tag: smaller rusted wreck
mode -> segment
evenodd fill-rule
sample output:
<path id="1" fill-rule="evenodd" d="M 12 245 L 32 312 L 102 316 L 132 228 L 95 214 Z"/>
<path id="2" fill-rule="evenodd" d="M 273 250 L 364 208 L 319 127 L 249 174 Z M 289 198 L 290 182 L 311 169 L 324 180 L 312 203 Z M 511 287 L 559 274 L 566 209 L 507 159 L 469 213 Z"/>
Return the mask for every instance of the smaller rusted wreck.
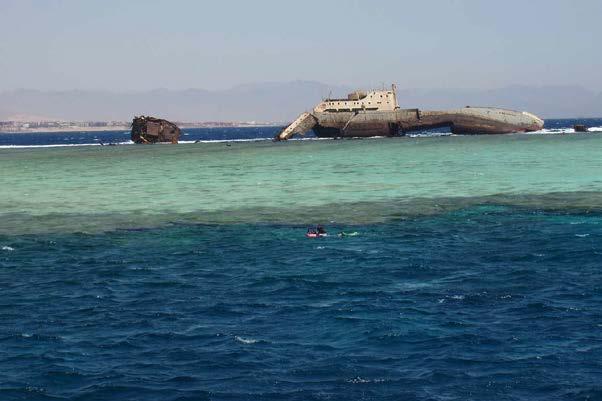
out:
<path id="1" fill-rule="evenodd" d="M 166 120 L 148 116 L 138 116 L 133 119 L 131 127 L 131 140 L 138 144 L 170 143 L 177 144 L 180 136 L 180 128 L 175 124 Z"/>

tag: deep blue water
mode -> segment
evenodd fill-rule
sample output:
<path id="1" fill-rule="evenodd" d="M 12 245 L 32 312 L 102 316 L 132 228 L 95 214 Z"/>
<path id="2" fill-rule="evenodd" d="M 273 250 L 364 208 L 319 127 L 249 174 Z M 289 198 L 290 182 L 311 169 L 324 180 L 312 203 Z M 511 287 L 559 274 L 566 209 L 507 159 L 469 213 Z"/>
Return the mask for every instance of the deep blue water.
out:
<path id="1" fill-rule="evenodd" d="M 348 227 L 327 226 L 332 234 L 340 230 L 359 231 L 358 237 L 305 239 L 305 226 L 221 225 L 175 225 L 158 229 L 107 232 L 103 234 L 64 234 L 0 237 L 0 400 L 543 400 L 602 400 L 602 215 L 554 213 L 488 206 L 384 224 Z"/>
<path id="2" fill-rule="evenodd" d="M 41 145 L 95 144 L 125 143 L 131 139 L 129 131 L 120 130 L 118 131 L 94 132 L 64 132 L 42 133 L 0 133 L 0 146 L 16 145 L 20 146 Z M 283 127 L 244 127 L 242 128 L 191 128 L 183 129 L 180 141 L 198 141 L 272 139 Z M 602 119 L 551 119 L 545 121 L 545 129 L 554 131 L 571 128 L 576 124 L 583 124 L 589 127 L 602 127 Z M 425 133 L 443 133 L 450 131 L 446 128 L 425 131 Z M 306 136 L 311 138 L 313 135 L 310 131 Z"/>
<path id="3" fill-rule="evenodd" d="M 358 237 L 305 239 L 306 225 L 171 225 L 161 228 L 89 233 L 0 236 L 0 400 L 406 400 L 602 400 L 602 214 L 568 211 L 545 212 L 537 208 L 479 206 L 435 215 L 364 226 L 326 226 L 332 235 L 341 230 L 359 232 Z M 0 134 L 0 145 L 39 145 L 126 142 L 130 134 L 120 131 L 95 133 Z M 184 141 L 271 138 L 279 128 L 185 129 Z M 547 120 L 546 129 L 554 133 L 581 123 L 602 128 L 602 120 Z"/>
<path id="4" fill-rule="evenodd" d="M 30 145 L 58 145 L 81 144 L 99 144 L 122 143 L 130 141 L 130 131 L 119 130 L 117 131 L 85 132 L 59 132 L 37 133 L 0 133 L 0 146 L 15 145 L 27 146 Z M 242 128 L 189 128 L 183 129 L 180 137 L 180 141 L 193 141 L 236 140 L 272 139 L 283 127 L 244 127 Z M 308 136 L 313 136 L 310 132 Z"/>

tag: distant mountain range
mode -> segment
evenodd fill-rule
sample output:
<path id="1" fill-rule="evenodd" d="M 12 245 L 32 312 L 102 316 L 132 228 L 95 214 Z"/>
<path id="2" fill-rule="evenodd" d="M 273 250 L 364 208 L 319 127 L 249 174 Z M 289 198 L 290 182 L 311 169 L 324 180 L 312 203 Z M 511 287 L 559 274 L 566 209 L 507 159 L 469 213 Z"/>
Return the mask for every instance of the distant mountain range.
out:
<path id="1" fill-rule="evenodd" d="M 286 122 L 292 120 L 301 112 L 311 108 L 325 96 L 342 96 L 356 88 L 330 85 L 311 81 L 294 81 L 290 82 L 240 85 L 227 90 L 211 91 L 200 89 L 174 90 L 160 89 L 141 92 L 117 92 L 82 90 L 59 91 L 17 90 L 0 93 L 0 120 L 5 120 L 15 115 L 24 120 L 27 115 L 35 116 L 36 120 L 43 118 L 82 121 L 128 121 L 135 115 L 154 115 L 176 121 L 237 121 Z M 583 117 L 602 117 L 602 93 L 597 93 L 578 86 L 509 86 L 504 88 L 485 90 L 461 89 L 398 89 L 398 100 L 402 108 L 441 109 L 469 106 L 493 106 L 530 111 L 544 118 Z"/>

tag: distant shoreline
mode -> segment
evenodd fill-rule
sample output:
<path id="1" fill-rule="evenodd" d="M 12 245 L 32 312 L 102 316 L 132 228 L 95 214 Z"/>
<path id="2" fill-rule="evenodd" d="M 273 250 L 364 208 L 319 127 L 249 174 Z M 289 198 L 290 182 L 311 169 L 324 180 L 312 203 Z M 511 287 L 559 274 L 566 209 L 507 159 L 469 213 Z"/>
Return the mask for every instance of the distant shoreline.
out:
<path id="1" fill-rule="evenodd" d="M 0 134 L 16 134 L 39 133 L 75 132 L 99 132 L 122 131 L 130 131 L 131 128 L 129 124 L 128 125 L 114 126 L 91 127 L 81 126 L 57 127 L 29 128 L 20 128 L 17 130 L 12 130 L 0 129 Z M 283 123 L 247 124 L 228 123 L 218 124 L 204 124 L 185 123 L 177 125 L 182 129 L 213 128 L 250 128 L 275 127 L 286 125 Z"/>
<path id="2" fill-rule="evenodd" d="M 45 133 L 68 132 L 94 132 L 117 131 L 130 130 L 129 126 L 114 126 L 110 127 L 60 127 L 52 128 L 54 127 L 40 128 L 24 128 L 17 130 L 0 130 L 0 133 L 7 134 L 16 134 L 39 133 Z"/>

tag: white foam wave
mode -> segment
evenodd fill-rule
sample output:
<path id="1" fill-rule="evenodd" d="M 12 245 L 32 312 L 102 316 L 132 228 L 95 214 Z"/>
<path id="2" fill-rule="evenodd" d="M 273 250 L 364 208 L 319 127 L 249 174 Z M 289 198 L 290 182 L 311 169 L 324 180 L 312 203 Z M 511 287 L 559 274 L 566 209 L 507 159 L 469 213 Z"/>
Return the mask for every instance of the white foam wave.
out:
<path id="1" fill-rule="evenodd" d="M 235 340 L 244 344 L 253 344 L 258 342 L 258 340 L 254 339 L 248 339 L 237 336 L 234 336 Z"/>
<path id="2" fill-rule="evenodd" d="M 70 144 L 58 144 L 36 145 L 0 145 L 0 149 L 11 149 L 32 148 L 49 148 L 68 147 L 72 147 L 95 146 L 101 146 L 124 145 L 129 145 L 134 143 L 131 140 L 126 142 L 121 142 L 108 144 L 92 143 Z"/>
<path id="3" fill-rule="evenodd" d="M 100 144 L 96 143 L 88 143 L 86 144 L 62 144 L 40 145 L 0 145 L 0 149 L 10 149 L 31 148 L 45 148 L 66 147 L 89 146 L 100 146 Z"/>
<path id="4" fill-rule="evenodd" d="M 433 137 L 450 136 L 454 135 L 450 132 L 422 132 L 418 133 L 408 134 L 407 136 L 412 138 Z"/>
<path id="5" fill-rule="evenodd" d="M 334 138 L 324 137 L 304 137 L 300 138 L 293 138 L 289 140 L 298 141 L 305 141 L 324 140 L 334 140 Z"/>
<path id="6" fill-rule="evenodd" d="M 219 143 L 242 142 L 258 142 L 271 141 L 271 138 L 260 137 L 258 138 L 232 139 L 221 139 L 209 140 L 211 139 L 205 140 L 194 140 L 179 141 L 178 144 L 184 144 L 207 143 Z"/>
<path id="7" fill-rule="evenodd" d="M 1 250 L 6 251 L 13 251 L 16 250 L 12 247 L 8 246 L 3 246 L 2 245 Z"/>
<path id="8" fill-rule="evenodd" d="M 356 377 L 351 379 L 347 379 L 346 382 L 353 384 L 357 384 L 374 383 L 381 383 L 385 381 L 384 379 L 366 379 L 359 376 Z"/>
<path id="9" fill-rule="evenodd" d="M 566 134 L 575 133 L 575 132 L 574 128 L 564 127 L 562 128 L 545 128 L 541 130 L 530 132 L 528 134 L 534 135 L 541 134 Z M 587 128 L 589 132 L 602 132 L 602 127 L 589 127 Z"/>
<path id="10" fill-rule="evenodd" d="M 536 131 L 529 132 L 526 134 L 533 135 L 556 134 L 576 133 L 575 132 L 573 128 L 568 128 L 548 129 L 544 129 L 546 128 Z"/>
<path id="11" fill-rule="evenodd" d="M 270 137 L 258 137 L 256 138 L 232 139 L 220 139 L 206 140 L 184 141 L 179 141 L 179 144 L 209 143 L 221 143 L 244 142 L 269 142 L 274 139 Z M 333 140 L 333 138 L 304 137 L 299 138 L 292 138 L 287 141 L 305 141 L 328 140 Z"/>
<path id="12" fill-rule="evenodd" d="M 128 145 L 135 144 L 131 141 L 124 142 L 98 143 L 65 144 L 30 145 L 0 145 L 0 149 L 10 149 L 33 148 L 46 148 L 69 147 L 99 146 Z M 234 139 L 199 140 L 194 140 L 179 141 L 179 144 L 211 143 L 255 142 L 264 142 L 271 141 L 273 138 L 258 137 L 260 138 Z M 306 140 L 329 139 L 331 138 L 300 138 L 298 139 L 293 139 L 294 141 L 299 140 Z"/>

